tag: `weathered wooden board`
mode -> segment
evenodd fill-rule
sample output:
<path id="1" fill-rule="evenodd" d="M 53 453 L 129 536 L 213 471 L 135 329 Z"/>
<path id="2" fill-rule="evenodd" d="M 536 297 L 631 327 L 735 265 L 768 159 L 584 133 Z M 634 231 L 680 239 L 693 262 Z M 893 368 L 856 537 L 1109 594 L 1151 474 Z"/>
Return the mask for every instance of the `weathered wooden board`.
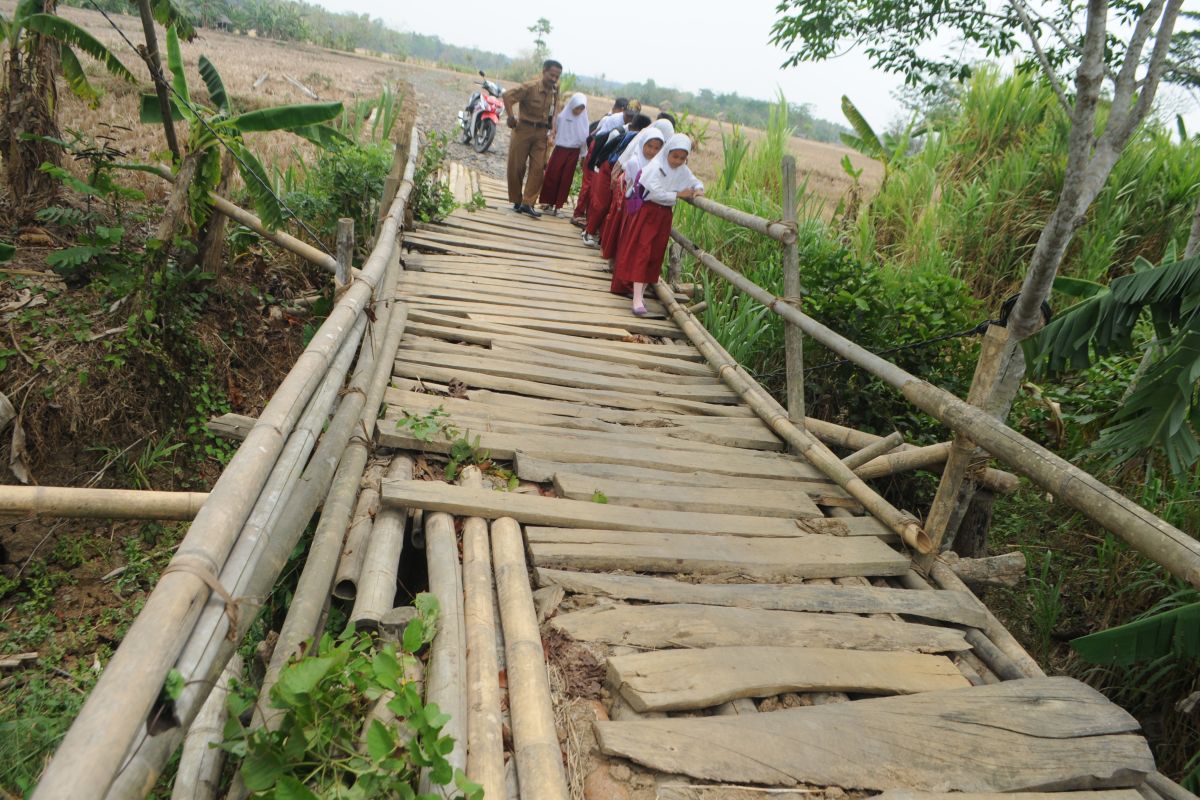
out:
<path id="1" fill-rule="evenodd" d="M 598 389 L 582 389 L 501 376 L 454 367 L 446 367 L 409 361 L 401 351 L 394 363 L 393 374 L 403 377 L 444 382 L 457 379 L 470 387 L 491 389 L 539 398 L 553 399 L 631 409 L 745 418 L 754 413 L 749 408 L 736 405 L 721 405 L 678 398 L 607 391 Z"/>
<path id="2" fill-rule="evenodd" d="M 482 260 L 474 257 L 416 256 L 410 254 L 406 259 L 414 268 L 428 274 L 498 276 L 504 276 L 514 285 L 534 285 L 538 291 L 542 286 L 554 289 L 563 288 L 595 294 L 608 293 L 610 281 L 606 282 L 598 275 L 592 277 L 582 274 L 563 273 L 538 262 L 505 262 L 493 259 Z"/>
<path id="3" fill-rule="evenodd" d="M 554 485 L 559 497 L 588 501 L 597 492 L 603 493 L 609 504 L 664 510 L 681 510 L 721 514 L 738 514 L 790 518 L 801 516 L 821 516 L 821 512 L 802 489 L 794 488 L 789 491 L 763 489 L 668 486 L 615 481 L 566 474 L 555 476 Z"/>
<path id="4" fill-rule="evenodd" d="M 1137 790 L 1131 789 L 1105 790 L 1094 790 L 1082 792 L 1053 792 L 981 793 L 972 792 L 962 793 L 923 792 L 896 788 L 875 796 L 872 800 L 1142 800 L 1142 796 Z"/>
<path id="5" fill-rule="evenodd" d="M 778 451 L 782 447 L 780 441 L 756 420 L 729 418 L 710 419 L 689 415 L 656 414 L 525 398 L 528 402 L 510 403 L 496 400 L 497 396 L 485 391 L 468 391 L 466 399 L 422 393 L 404 389 L 388 389 L 385 398 L 387 405 L 424 413 L 440 406 L 453 417 L 460 414 L 482 419 L 503 420 L 578 430 L 608 431 L 639 434 L 643 432 L 735 448 Z M 513 396 L 501 396 L 508 400 Z"/>
<path id="6" fill-rule="evenodd" d="M 565 354 L 592 363 L 632 366 L 662 374 L 675 374 L 708 378 L 716 374 L 707 365 L 669 356 L 662 356 L 612 346 L 604 341 L 585 341 L 567 337 L 547 337 L 541 334 L 497 333 L 413 321 L 411 317 L 405 329 L 413 334 L 454 342 L 462 342 L 486 346 L 508 347 L 514 345 L 532 348 L 548 354 Z"/>
<path id="7" fill-rule="evenodd" d="M 718 384 L 683 385 L 663 381 L 590 374 L 575 370 L 508 361 L 497 353 L 433 352 L 410 348 L 402 348 L 397 354 L 397 361 L 409 364 L 425 364 L 447 368 L 461 368 L 477 374 L 489 374 L 501 377 L 534 381 L 543 384 L 661 397 L 681 398 L 705 403 L 732 404 L 739 402 L 739 397 L 726 386 Z"/>
<path id="8" fill-rule="evenodd" d="M 515 454 L 517 475 L 522 479 L 542 483 L 552 481 L 556 474 L 570 474 L 609 479 L 642 482 L 650 484 L 667 485 L 761 488 L 786 491 L 797 487 L 808 493 L 828 493 L 848 497 L 839 487 L 820 477 L 807 478 L 780 476 L 765 476 L 743 477 L 704 471 L 706 464 L 697 464 L 693 471 L 677 471 L 613 464 L 600 464 L 560 461 L 519 450 Z M 880 524 L 880 536 L 886 528 Z"/>
<path id="9" fill-rule="evenodd" d="M 729 784 L 694 784 L 673 783 L 657 785 L 655 800 L 822 800 L 826 796 L 823 789 L 809 788 L 792 788 L 788 789 L 745 786 L 733 786 Z"/>
<path id="10" fill-rule="evenodd" d="M 737 537 L 795 538 L 809 537 L 840 521 L 818 518 L 804 526 L 803 520 L 671 511 L 647 510 L 598 503 L 491 490 L 460 487 L 434 481 L 397 481 L 383 481 L 380 495 L 384 504 L 493 519 L 509 516 L 524 524 L 580 528 L 602 528 L 609 531 L 680 532 L 696 535 L 710 534 Z M 881 564 L 897 569 L 902 561 L 907 566 L 907 558 L 897 553 L 873 536 L 846 537 L 824 536 L 833 542 L 860 542 L 860 552 L 877 554 Z M 899 574 L 890 572 L 868 574 Z"/>
<path id="11" fill-rule="evenodd" d="M 511 235 L 509 231 L 493 229 L 471 232 L 458 227 L 419 225 L 416 232 L 404 238 L 416 244 L 444 245 L 457 251 L 465 247 L 473 250 L 528 257 L 551 262 L 560 267 L 572 266 L 578 269 L 603 270 L 604 263 L 595 250 L 584 247 L 580 241 L 573 242 L 558 238 Z"/>
<path id="12" fill-rule="evenodd" d="M 637 334 L 654 337 L 673 337 L 681 335 L 675 324 L 648 316 L 638 317 L 628 311 L 624 313 L 579 307 L 572 310 L 552 307 L 532 300 L 521 306 L 483 300 L 475 301 L 464 299 L 456 300 L 419 295 L 406 298 L 406 302 L 415 307 L 424 307 L 450 314 L 505 319 L 524 326 L 547 326 L 551 330 L 583 330 L 580 326 L 609 327 L 628 332 L 624 335 Z M 593 332 L 587 335 L 600 338 L 599 334 Z M 531 301 L 537 307 L 529 308 Z"/>
<path id="13" fill-rule="evenodd" d="M 523 338 L 544 341 L 552 340 L 577 344 L 586 344 L 590 347 L 645 354 L 663 358 L 674 358 L 703 362 L 705 357 L 691 345 L 670 344 L 615 340 L 592 340 L 581 342 L 577 337 L 552 331 L 536 335 L 511 324 L 481 322 L 454 315 L 414 308 L 409 311 L 409 321 L 435 324 L 467 330 L 473 330 L 489 333 L 519 336 Z"/>
<path id="14" fill-rule="evenodd" d="M 651 648 L 693 648 L 751 646 L 805 647 L 931 653 L 960 651 L 970 649 L 963 634 L 955 629 L 881 619 L 823 614 L 680 604 L 663 605 L 603 606 L 558 615 L 549 621 L 550 625 L 578 640 Z"/>
<path id="15" fill-rule="evenodd" d="M 576 288 L 550 284 L 527 283 L 511 276 L 495 277 L 479 274 L 454 274 L 432 271 L 404 273 L 398 284 L 398 291 L 403 296 L 426 296 L 457 297 L 459 292 L 472 296 L 481 295 L 489 299 L 512 298 L 525 305 L 531 302 L 531 294 L 536 293 L 538 300 L 549 300 L 557 304 L 568 303 L 589 309 L 627 311 L 630 303 L 626 298 L 600 291 L 580 291 Z M 655 304 L 647 297 L 647 309 L 662 310 L 661 304 Z"/>
<path id="16" fill-rule="evenodd" d="M 732 447 L 718 459 L 701 459 L 688 452 L 664 452 L 651 444 L 642 445 L 620 442 L 575 441 L 568 437 L 480 433 L 479 447 L 487 450 L 496 458 L 511 459 L 517 451 L 542 458 L 556 458 L 559 463 L 601 463 L 622 464 L 667 470 L 694 471 L 698 465 L 711 473 L 749 477 L 793 478 L 819 480 L 823 477 L 810 465 L 778 454 L 760 451 L 740 451 Z M 448 444 L 443 441 L 424 442 L 403 432 L 382 429 L 380 443 L 386 446 L 448 453 Z"/>
<path id="17" fill-rule="evenodd" d="M 707 779 L 790 786 L 800 783 L 874 790 L 917 789 L 932 791 L 1000 792 L 1133 786 L 1156 767 L 1133 718 L 1092 689 L 1067 677 L 1009 681 L 989 686 L 792 709 L 767 714 L 595 723 L 595 729 L 603 753 L 632 759 L 655 770 Z"/>
<path id="18" fill-rule="evenodd" d="M 971 686 L 948 657 L 899 651 L 883 652 L 822 648 L 763 646 L 739 646 L 700 649 L 666 650 L 608 657 L 607 681 L 636 711 L 672 711 L 709 708 L 737 698 L 774 696 L 785 692 L 838 691 L 878 695 L 907 694 L 954 689 Z"/>
<path id="19" fill-rule="evenodd" d="M 522 260 L 530 263 L 551 262 L 561 267 L 563 272 L 567 271 L 566 267 L 576 268 L 581 271 L 593 268 L 598 272 L 602 269 L 603 262 L 592 262 L 569 258 L 567 253 L 557 252 L 552 254 L 540 253 L 534 248 L 517 245 L 509 247 L 501 244 L 493 247 L 491 242 L 477 241 L 473 242 L 465 238 L 449 236 L 437 232 L 425 231 L 406 234 L 404 244 L 409 247 L 417 247 L 455 255 L 471 256 L 481 259 L 487 259 L 497 255 L 502 255 L 511 260 Z"/>
<path id="20" fill-rule="evenodd" d="M 536 576 L 540 585 L 560 585 L 569 592 L 660 603 L 681 603 L 797 611 L 868 614 L 900 614 L 982 628 L 986 623 L 986 612 L 977 599 L 968 593 L 948 590 L 924 591 L 870 587 L 812 585 L 808 584 L 698 584 L 651 576 L 573 572 L 539 567 Z"/>

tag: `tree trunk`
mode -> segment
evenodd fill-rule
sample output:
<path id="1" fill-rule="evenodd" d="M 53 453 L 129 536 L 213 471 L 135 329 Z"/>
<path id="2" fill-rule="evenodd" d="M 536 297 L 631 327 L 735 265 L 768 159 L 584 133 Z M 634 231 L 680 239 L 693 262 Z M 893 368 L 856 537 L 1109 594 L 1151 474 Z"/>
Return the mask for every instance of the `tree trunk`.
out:
<path id="1" fill-rule="evenodd" d="M 44 162 L 61 167 L 61 147 L 41 137 L 60 137 L 56 120 L 57 94 L 55 78 L 58 71 L 59 47 L 57 42 L 39 35 L 26 32 L 19 41 L 29 43 L 26 48 L 15 42 L 9 51 L 0 100 L 0 160 L 4 164 L 5 179 L 15 215 L 19 222 L 29 222 L 35 213 L 53 202 L 59 194 L 59 180 L 39 169 Z M 44 4 L 45 13 L 55 13 L 53 0 Z"/>
<path id="2" fill-rule="evenodd" d="M 1200 198 L 1198 198 L 1197 206 L 1193 218 L 1189 236 L 1184 252 L 1184 259 L 1200 254 Z"/>
<path id="3" fill-rule="evenodd" d="M 180 159 L 180 151 L 175 133 L 168 90 L 164 82 L 166 78 L 163 72 L 157 46 L 155 24 L 148 0 L 138 0 L 137 4 L 143 28 L 146 46 L 143 57 L 147 64 L 156 93 L 163 121 L 164 132 L 167 146 L 176 162 Z"/>
<path id="4" fill-rule="evenodd" d="M 974 496 L 967 506 L 952 547 L 953 551 L 964 558 L 981 558 L 987 556 L 987 539 L 992 517 L 996 494 L 982 488 L 978 488 L 973 492 Z"/>
<path id="5" fill-rule="evenodd" d="M 215 275 L 222 274 L 225 264 L 225 242 L 228 218 L 214 209 L 204 227 L 200 253 L 200 263 L 203 271 Z M 229 152 L 224 152 L 221 158 L 221 177 L 216 191 L 217 195 L 226 196 L 234 170 L 234 162 Z"/>

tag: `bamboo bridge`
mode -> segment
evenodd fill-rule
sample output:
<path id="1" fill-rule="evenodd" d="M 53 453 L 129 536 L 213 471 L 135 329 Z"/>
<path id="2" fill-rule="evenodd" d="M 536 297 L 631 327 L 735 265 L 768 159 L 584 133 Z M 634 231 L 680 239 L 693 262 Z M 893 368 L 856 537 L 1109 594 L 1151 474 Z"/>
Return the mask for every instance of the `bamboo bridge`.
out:
<path id="1" fill-rule="evenodd" d="M 245 442 L 201 508 L 186 539 L 47 769 L 34 798 L 143 797 L 179 746 L 206 745 L 200 719 L 220 711 L 213 692 L 252 616 L 237 606 L 270 590 L 306 523 L 321 506 L 315 537 L 267 673 L 268 683 L 320 628 L 331 595 L 353 601 L 352 623 L 385 636 L 410 613 L 395 606 L 398 580 L 419 566 L 443 611 L 423 678 L 427 697 L 451 714 L 452 759 L 493 798 L 683 800 L 811 798 L 1122 800 L 1194 797 L 1159 774 L 1136 720 L 1093 689 L 1068 677 L 1048 677 L 945 562 L 911 510 L 893 508 L 866 483 L 901 468 L 941 466 L 956 445 L 921 448 L 787 413 L 704 330 L 672 283 L 660 281 L 647 318 L 631 317 L 625 300 L 609 294 L 605 264 L 564 219 L 511 214 L 500 183 L 451 163 L 445 176 L 461 201 L 482 194 L 487 206 L 402 230 L 412 175 L 412 157 L 391 177 L 377 246 L 262 416 L 233 425 Z M 1039 483 L 1193 583 L 1200 581 L 1200 544 L 975 409 L 855 347 L 678 237 L 680 247 L 814 338 L 880 375 L 918 406 L 993 455 L 996 469 L 970 471 L 971 479 L 1011 490 L 1015 471 Z M 464 468 L 454 484 L 430 478 L 429 457 L 452 452 L 454 431 L 508 474 Z M 789 228 L 704 202 L 703 206 L 789 244 Z M 169 669 L 180 669 L 187 686 L 165 711 L 158 691 Z"/>

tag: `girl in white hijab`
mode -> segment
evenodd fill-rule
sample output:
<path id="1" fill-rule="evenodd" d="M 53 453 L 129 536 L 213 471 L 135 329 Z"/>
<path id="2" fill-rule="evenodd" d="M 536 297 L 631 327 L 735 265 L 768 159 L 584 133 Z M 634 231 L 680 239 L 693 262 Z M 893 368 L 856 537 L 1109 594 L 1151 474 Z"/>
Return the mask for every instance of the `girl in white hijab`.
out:
<path id="1" fill-rule="evenodd" d="M 645 315 L 644 292 L 646 284 L 657 282 L 661 276 L 662 263 L 670 233 L 674 206 L 679 199 L 689 199 L 703 193 L 703 185 L 686 166 L 691 147 L 690 138 L 683 134 L 675 134 L 652 161 L 642 169 L 629 202 L 629 217 L 618 248 L 610 292 L 624 295 L 632 291 L 632 312 L 639 317 Z"/>
<path id="2" fill-rule="evenodd" d="M 613 190 L 613 198 L 611 207 L 601 232 L 601 256 L 612 262 L 616 255 L 622 231 L 627 220 L 626 204 L 634 189 L 634 182 L 641 171 L 659 152 L 664 144 L 664 136 L 658 128 L 652 127 L 640 133 L 631 146 L 640 141 L 637 152 L 631 154 L 622 174 L 617 176 Z"/>
<path id="3" fill-rule="evenodd" d="M 618 166 L 628 174 L 631 182 L 636 175 L 636 170 L 629 172 L 625 167 L 629 160 L 642 152 L 641 148 L 652 131 L 657 131 L 664 142 L 670 140 L 675 134 L 674 128 L 671 122 L 665 119 L 658 119 L 650 127 L 641 132 L 630 143 L 618 158 Z M 614 167 L 614 176 L 618 175 L 616 166 Z"/>
<path id="4" fill-rule="evenodd" d="M 556 116 L 552 133 L 555 143 L 553 151 L 544 171 L 544 180 L 539 200 L 543 209 L 555 216 L 567 200 L 581 151 L 590 131 L 586 97 L 583 93 L 574 93 L 561 112 Z"/>

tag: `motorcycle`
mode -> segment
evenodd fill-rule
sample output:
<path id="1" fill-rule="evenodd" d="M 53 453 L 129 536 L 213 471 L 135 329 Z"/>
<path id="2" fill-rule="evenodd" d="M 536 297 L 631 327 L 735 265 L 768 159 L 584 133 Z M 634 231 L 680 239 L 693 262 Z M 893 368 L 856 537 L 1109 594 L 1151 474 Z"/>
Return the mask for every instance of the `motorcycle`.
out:
<path id="1" fill-rule="evenodd" d="M 458 112 L 458 118 L 462 133 L 462 144 L 470 144 L 477 153 L 485 153 L 492 143 L 504 108 L 501 96 L 504 90 L 499 85 L 487 79 L 484 71 L 480 70 L 479 75 L 485 79 L 480 82 L 481 90 L 473 93 L 465 109 Z"/>

